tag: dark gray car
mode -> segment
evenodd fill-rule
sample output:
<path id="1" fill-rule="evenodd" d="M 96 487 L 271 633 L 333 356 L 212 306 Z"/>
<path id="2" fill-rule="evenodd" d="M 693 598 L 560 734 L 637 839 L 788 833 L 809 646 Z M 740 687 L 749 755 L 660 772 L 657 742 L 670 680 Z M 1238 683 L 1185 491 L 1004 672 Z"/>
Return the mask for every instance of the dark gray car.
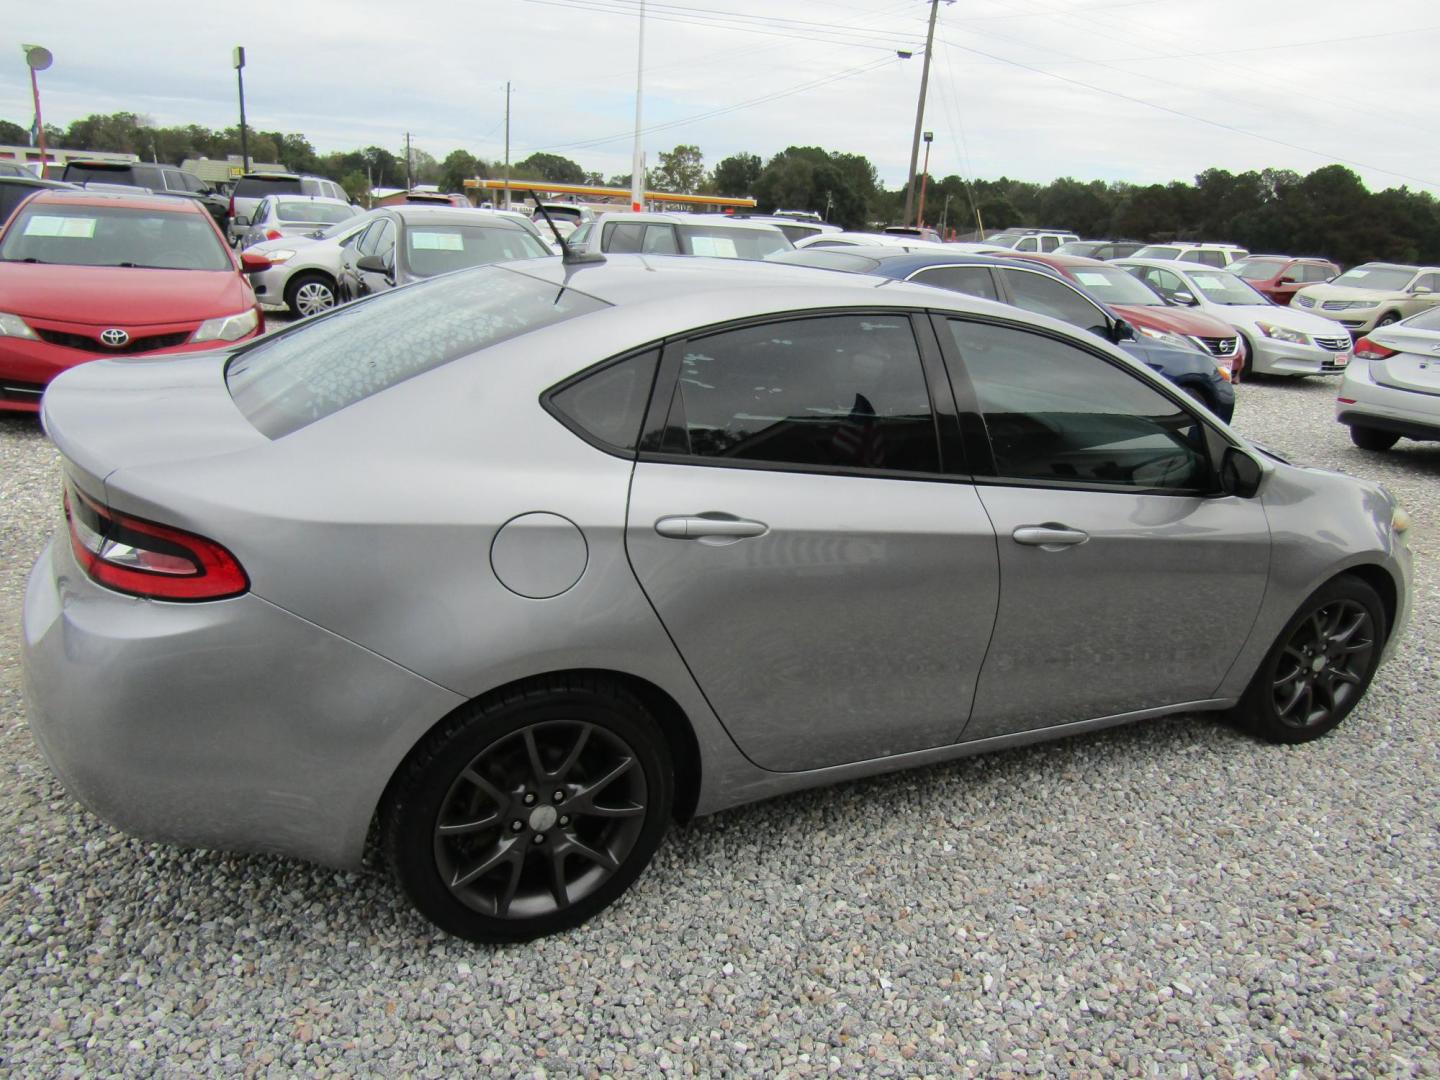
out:
<path id="1" fill-rule="evenodd" d="M 1226 709 L 1266 739 L 1297 744 L 1331 731 L 1354 707 L 1408 620 L 1412 572 L 1403 514 L 1382 487 L 1352 477 L 1290 465 L 1245 442 L 1176 388 L 1092 333 L 1006 305 L 888 279 L 736 260 L 619 255 L 588 265 L 546 259 L 463 270 L 324 314 L 243 347 L 152 362 L 96 360 L 59 375 L 44 398 L 43 424 L 64 458 L 66 523 L 30 574 L 21 635 L 31 730 L 68 790 L 122 830 L 207 848 L 264 850 L 355 868 L 373 838 L 419 909 L 449 932 L 477 940 L 518 940 L 576 925 L 611 902 L 642 872 L 671 822 L 785 792 L 1175 713 Z"/>

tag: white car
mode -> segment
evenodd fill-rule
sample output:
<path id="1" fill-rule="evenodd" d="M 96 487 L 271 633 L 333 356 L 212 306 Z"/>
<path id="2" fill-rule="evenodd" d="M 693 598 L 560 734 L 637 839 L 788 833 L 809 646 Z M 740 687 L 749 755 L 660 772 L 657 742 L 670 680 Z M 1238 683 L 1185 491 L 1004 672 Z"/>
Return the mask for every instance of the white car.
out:
<path id="1" fill-rule="evenodd" d="M 262 198 L 254 208 L 252 216 L 236 218 L 234 224 L 243 228 L 237 247 L 247 249 L 261 242 L 309 236 L 350 220 L 362 213 L 361 209 L 345 201 L 318 196 L 296 195 L 273 195 Z"/>
<path id="2" fill-rule="evenodd" d="M 794 246 L 781 230 L 774 225 L 733 218 L 727 215 L 672 212 L 619 212 L 603 214 L 598 220 L 581 225 L 568 241 L 571 249 L 607 253 L 675 254 L 753 260 L 759 260 L 777 252 L 792 250 Z"/>
<path id="3" fill-rule="evenodd" d="M 1010 250 L 990 244 L 964 243 L 948 243 L 924 240 L 909 235 L 842 231 L 838 232 L 826 232 L 796 241 L 794 246 L 798 249 L 836 247 L 873 247 L 880 246 L 918 252 L 935 251 L 944 251 L 950 254 L 1008 254 Z"/>
<path id="4" fill-rule="evenodd" d="M 1340 374 L 1350 361 L 1351 337 L 1329 319 L 1273 304 L 1240 277 L 1222 270 L 1176 261 L 1131 258 L 1112 261 L 1150 286 L 1169 302 L 1193 307 L 1234 327 L 1244 341 L 1247 371 L 1261 374 L 1298 375 Z"/>
<path id="5" fill-rule="evenodd" d="M 1234 244 L 1211 243 L 1178 243 L 1150 245 L 1141 248 L 1133 253 L 1133 258 L 1185 262 L 1223 268 L 1249 255 L 1248 250 Z"/>
<path id="6" fill-rule="evenodd" d="M 1390 449 L 1401 437 L 1425 441 L 1440 440 L 1440 309 L 1430 309 L 1400 322 L 1375 329 L 1355 343 L 1353 360 L 1346 372 L 1337 398 L 1337 420 L 1350 428 L 1352 441 L 1362 449 L 1381 451 Z"/>
<path id="7" fill-rule="evenodd" d="M 358 214 L 311 237 L 293 237 L 259 243 L 245 249 L 270 259 L 269 268 L 248 275 L 260 304 L 269 309 L 286 308 L 297 318 L 320 313 L 336 306 L 338 273 L 343 249 L 365 230 L 379 211 L 371 211 Z"/>

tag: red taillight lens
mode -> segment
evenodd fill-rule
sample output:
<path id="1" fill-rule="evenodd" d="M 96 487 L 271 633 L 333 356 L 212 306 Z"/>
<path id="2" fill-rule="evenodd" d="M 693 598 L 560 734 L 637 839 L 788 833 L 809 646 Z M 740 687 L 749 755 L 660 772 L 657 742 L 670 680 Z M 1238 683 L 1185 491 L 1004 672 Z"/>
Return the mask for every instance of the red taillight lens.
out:
<path id="1" fill-rule="evenodd" d="M 1367 360 L 1383 360 L 1395 355 L 1397 351 L 1376 343 L 1367 337 L 1361 337 L 1355 344 L 1353 351 L 1354 356 L 1358 359 Z"/>
<path id="2" fill-rule="evenodd" d="M 229 199 L 228 214 L 232 219 L 235 215 L 235 202 L 233 194 Z"/>
<path id="3" fill-rule="evenodd" d="M 63 504 L 75 555 L 86 573 L 101 584 L 121 592 L 145 598 L 179 601 L 216 600 L 240 595 L 248 590 L 248 577 L 233 555 L 221 545 L 192 533 L 108 510 L 67 484 Z"/>
<path id="4" fill-rule="evenodd" d="M 277 230 L 271 229 L 266 231 L 266 236 L 268 240 L 276 240 L 281 239 L 283 234 Z"/>

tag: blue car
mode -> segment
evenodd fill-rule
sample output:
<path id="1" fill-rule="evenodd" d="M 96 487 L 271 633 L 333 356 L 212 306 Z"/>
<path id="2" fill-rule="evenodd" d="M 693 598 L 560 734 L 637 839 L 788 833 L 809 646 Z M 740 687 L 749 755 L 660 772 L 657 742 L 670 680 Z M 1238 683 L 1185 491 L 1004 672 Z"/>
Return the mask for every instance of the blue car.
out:
<path id="1" fill-rule="evenodd" d="M 994 300 L 1053 317 L 1090 330 L 1158 372 L 1226 422 L 1233 416 L 1235 397 L 1229 377 L 1209 351 L 1185 337 L 1148 331 L 1138 335 L 1131 325 L 1102 301 L 1049 266 L 1035 261 L 976 254 L 907 250 L 898 248 L 853 246 L 842 249 L 813 247 L 773 255 L 767 261 L 796 264 L 922 283 Z M 1129 277 L 1116 269 L 1121 278 Z"/>

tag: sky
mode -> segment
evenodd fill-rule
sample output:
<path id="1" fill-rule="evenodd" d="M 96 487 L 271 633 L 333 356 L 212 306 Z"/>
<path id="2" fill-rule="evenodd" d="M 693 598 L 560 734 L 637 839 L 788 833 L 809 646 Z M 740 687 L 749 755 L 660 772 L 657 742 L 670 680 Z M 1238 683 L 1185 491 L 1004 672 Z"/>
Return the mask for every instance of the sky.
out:
<path id="1" fill-rule="evenodd" d="M 1191 178 L 1206 168 L 1310 170 L 1338 162 L 1353 168 L 1372 190 L 1403 185 L 1440 193 L 1440 142 L 1428 134 L 1440 102 L 1433 58 L 1440 43 L 1440 5 L 1420 0 L 1307 0 L 1285 4 L 1248 0 L 941 0 L 924 127 L 933 132 L 930 174 L 1046 181 L 1059 176 L 1148 183 Z M 92 113 L 134 111 L 162 124 L 234 125 L 238 116 L 231 47 L 246 46 L 246 117 L 253 128 L 304 133 L 321 152 L 380 145 L 399 152 L 406 133 L 437 158 L 458 147 L 490 160 L 504 155 L 505 83 L 511 81 L 511 159 L 544 149 L 606 175 L 631 171 L 640 0 L 486 0 L 402 5 L 389 0 L 251 0 L 241 8 L 144 0 L 66 0 L 20 7 L 5 17 L 12 44 L 0 67 L 0 116 L 28 126 L 33 110 L 21 43 L 42 43 L 56 59 L 40 77 L 44 120 L 60 126 Z M 767 157 L 793 144 L 864 154 L 891 188 L 905 182 L 922 72 L 928 0 L 648 0 L 644 31 L 643 143 L 649 164 L 681 142 L 700 146 L 707 166 L 742 150 Z"/>

